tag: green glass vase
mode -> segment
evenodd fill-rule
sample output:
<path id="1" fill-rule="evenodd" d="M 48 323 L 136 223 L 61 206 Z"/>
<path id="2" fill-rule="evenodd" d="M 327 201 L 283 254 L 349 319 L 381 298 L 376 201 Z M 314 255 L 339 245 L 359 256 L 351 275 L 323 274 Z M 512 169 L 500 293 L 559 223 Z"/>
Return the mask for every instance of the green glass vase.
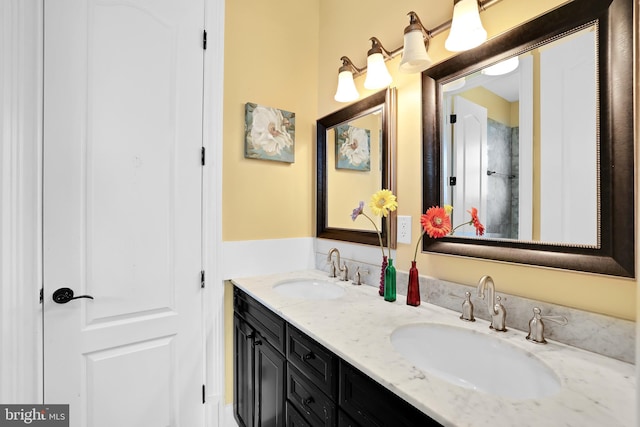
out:
<path id="1" fill-rule="evenodd" d="M 393 260 L 390 258 L 388 258 L 388 264 L 385 271 L 384 295 L 384 299 L 387 301 L 392 302 L 396 300 L 396 270 L 393 264 Z"/>

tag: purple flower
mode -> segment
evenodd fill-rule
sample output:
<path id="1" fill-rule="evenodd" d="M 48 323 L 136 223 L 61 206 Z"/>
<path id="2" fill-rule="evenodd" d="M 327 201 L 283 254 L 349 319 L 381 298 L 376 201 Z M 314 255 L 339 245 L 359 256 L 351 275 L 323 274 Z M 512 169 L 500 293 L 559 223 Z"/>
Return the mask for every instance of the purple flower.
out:
<path id="1" fill-rule="evenodd" d="M 354 209 L 351 215 L 353 221 L 355 221 L 358 216 L 363 213 L 364 203 L 364 201 L 360 201 L 358 207 Z"/>

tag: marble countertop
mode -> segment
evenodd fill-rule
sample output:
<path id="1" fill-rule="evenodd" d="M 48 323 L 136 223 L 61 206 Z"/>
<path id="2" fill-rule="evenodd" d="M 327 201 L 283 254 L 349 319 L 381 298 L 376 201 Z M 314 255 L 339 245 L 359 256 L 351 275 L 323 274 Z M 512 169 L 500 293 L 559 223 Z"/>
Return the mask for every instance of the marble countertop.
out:
<path id="1" fill-rule="evenodd" d="M 636 426 L 636 405 L 635 366 L 630 364 L 551 341 L 544 345 L 532 344 L 525 339 L 526 333 L 512 329 L 502 333 L 490 330 L 486 321 L 464 322 L 459 319 L 459 313 L 423 302 L 419 307 L 406 306 L 404 295 L 391 304 L 379 296 L 375 287 L 365 285 L 361 286 L 328 278 L 326 273 L 318 270 L 309 270 L 288 273 L 233 279 L 233 283 L 342 358 L 443 425 L 448 426 L 543 426 Z M 426 322 L 444 324 L 474 330 L 480 333 L 497 336 L 537 358 L 553 370 L 561 382 L 560 391 L 549 397 L 521 400 L 501 397 L 455 385 L 419 369 L 394 350 L 390 339 L 391 333 L 399 326 Z M 300 278 L 314 278 L 334 281 L 346 291 L 343 297 L 329 300 L 311 300 L 281 295 L 272 286 L 280 281 Z M 473 355 L 470 351 L 468 363 L 473 364 Z"/>

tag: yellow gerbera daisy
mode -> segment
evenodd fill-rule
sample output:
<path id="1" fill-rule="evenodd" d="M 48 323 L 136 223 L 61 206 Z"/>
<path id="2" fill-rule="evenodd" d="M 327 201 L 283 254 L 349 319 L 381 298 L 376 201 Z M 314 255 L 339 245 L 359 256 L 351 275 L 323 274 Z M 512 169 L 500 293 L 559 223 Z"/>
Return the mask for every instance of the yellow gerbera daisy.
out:
<path id="1" fill-rule="evenodd" d="M 380 216 L 387 217 L 390 211 L 395 211 L 398 206 L 395 195 L 389 190 L 383 189 L 373 194 L 369 203 L 369 207 L 375 215 Z"/>

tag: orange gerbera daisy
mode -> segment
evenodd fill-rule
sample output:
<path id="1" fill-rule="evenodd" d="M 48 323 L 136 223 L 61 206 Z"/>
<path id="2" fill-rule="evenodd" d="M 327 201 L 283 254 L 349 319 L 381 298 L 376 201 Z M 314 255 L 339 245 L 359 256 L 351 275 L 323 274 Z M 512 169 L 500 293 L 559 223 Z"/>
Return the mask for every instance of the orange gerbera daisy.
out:
<path id="1" fill-rule="evenodd" d="M 476 230 L 476 235 L 481 236 L 484 234 L 484 229 L 485 231 L 483 224 L 480 223 L 478 216 L 478 212 L 477 208 L 473 207 L 472 207 L 470 211 L 467 211 L 471 214 L 471 218 L 472 217 L 470 222 L 472 223 Z"/>
<path id="2" fill-rule="evenodd" d="M 440 238 L 449 234 L 452 229 L 450 219 L 444 208 L 436 206 L 428 209 L 425 214 L 422 214 L 420 221 L 425 233 L 432 238 Z"/>

